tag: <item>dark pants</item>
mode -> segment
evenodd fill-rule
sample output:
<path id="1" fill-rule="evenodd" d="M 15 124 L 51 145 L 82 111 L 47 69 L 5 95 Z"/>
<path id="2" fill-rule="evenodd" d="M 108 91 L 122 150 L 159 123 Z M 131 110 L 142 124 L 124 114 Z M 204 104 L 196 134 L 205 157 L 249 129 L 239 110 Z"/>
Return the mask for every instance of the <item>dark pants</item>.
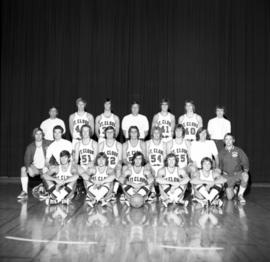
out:
<path id="1" fill-rule="evenodd" d="M 219 152 L 224 149 L 224 141 L 222 140 L 212 140 L 215 142 L 218 152 Z"/>

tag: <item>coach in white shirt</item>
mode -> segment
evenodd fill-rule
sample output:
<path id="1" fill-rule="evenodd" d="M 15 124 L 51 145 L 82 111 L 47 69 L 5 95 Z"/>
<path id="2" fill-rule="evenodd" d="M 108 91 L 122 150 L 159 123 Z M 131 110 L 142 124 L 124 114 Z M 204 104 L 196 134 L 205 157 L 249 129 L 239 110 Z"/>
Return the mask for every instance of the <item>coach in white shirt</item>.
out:
<path id="1" fill-rule="evenodd" d="M 63 134 L 64 134 L 66 130 L 64 121 L 58 118 L 57 117 L 58 112 L 57 108 L 53 107 L 49 109 L 49 115 L 50 117 L 42 122 L 40 126 L 40 127 L 43 131 L 45 136 L 44 137 L 45 140 L 52 141 L 54 140 L 53 133 L 53 128 L 58 125 L 62 127 L 64 131 L 63 130 Z"/>
<path id="2" fill-rule="evenodd" d="M 128 139 L 128 131 L 130 126 L 137 126 L 139 130 L 140 135 L 139 139 L 143 139 L 147 136 L 149 129 L 149 123 L 147 117 L 143 115 L 139 114 L 139 112 L 140 106 L 138 102 L 133 102 L 131 106 L 131 114 L 125 116 L 122 121 L 122 130 L 125 138 Z"/>
<path id="3" fill-rule="evenodd" d="M 224 147 L 224 138 L 227 133 L 231 133 L 231 122 L 228 120 L 224 118 L 224 116 L 225 110 L 223 106 L 217 106 L 216 109 L 216 117 L 209 120 L 207 129 L 211 139 L 215 141 L 218 151 L 219 153 Z"/>

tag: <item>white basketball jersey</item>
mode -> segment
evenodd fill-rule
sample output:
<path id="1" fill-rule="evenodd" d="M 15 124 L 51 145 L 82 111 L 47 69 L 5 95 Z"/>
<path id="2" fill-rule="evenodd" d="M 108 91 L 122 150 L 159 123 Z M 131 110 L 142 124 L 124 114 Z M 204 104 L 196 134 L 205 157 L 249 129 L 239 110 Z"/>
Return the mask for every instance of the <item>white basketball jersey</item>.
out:
<path id="1" fill-rule="evenodd" d="M 61 165 L 59 165 L 59 171 L 56 175 L 56 179 L 57 178 L 61 180 L 65 180 L 70 177 L 72 176 L 71 169 L 72 164 L 70 163 L 66 171 L 63 170 Z"/>
<path id="2" fill-rule="evenodd" d="M 177 167 L 175 167 L 173 172 L 170 172 L 167 166 L 165 169 L 165 175 L 164 179 L 170 182 L 180 182 L 180 178 L 177 171 Z"/>
<path id="3" fill-rule="evenodd" d="M 202 170 L 199 171 L 200 177 L 200 179 L 203 180 L 209 181 L 213 182 L 214 181 L 213 172 L 211 169 L 209 176 L 205 176 Z"/>
<path id="4" fill-rule="evenodd" d="M 138 183 L 143 183 L 147 184 L 147 178 L 144 173 L 144 167 L 142 167 L 139 173 L 136 173 L 134 169 L 134 167 L 132 167 L 131 170 L 131 174 L 129 178 L 129 181 L 133 183 L 140 184 Z"/>
<path id="5" fill-rule="evenodd" d="M 160 143 L 157 145 L 156 146 L 151 138 L 150 143 L 148 151 L 149 150 L 148 156 L 149 154 L 149 162 L 152 168 L 153 167 L 163 167 L 164 163 L 164 156 L 163 158 L 164 152 L 163 143 L 161 140 Z"/>
<path id="6" fill-rule="evenodd" d="M 178 166 L 181 168 L 183 168 L 187 166 L 188 162 L 188 152 L 186 142 L 183 140 L 181 144 L 177 144 L 175 139 L 173 139 L 172 145 L 172 149 L 171 147 L 170 152 L 175 154 L 178 160 Z"/>
<path id="7" fill-rule="evenodd" d="M 196 117 L 197 115 L 194 113 L 192 117 L 187 117 L 186 113 L 184 116 L 184 118 L 182 124 L 184 126 L 185 130 L 185 139 L 190 140 L 196 140 L 196 135 L 199 125 L 199 123 Z"/>
<path id="8" fill-rule="evenodd" d="M 107 171 L 107 166 L 103 172 L 100 172 L 98 167 L 97 169 L 96 167 L 96 173 L 93 175 L 91 180 L 94 181 L 101 181 L 105 180 L 108 176 Z"/>
<path id="9" fill-rule="evenodd" d="M 138 140 L 137 144 L 134 148 L 131 144 L 130 141 L 127 141 L 128 145 L 126 154 L 128 162 L 131 163 L 132 158 L 135 152 L 142 152 L 142 150 L 140 144 L 140 140 Z"/>
<path id="10" fill-rule="evenodd" d="M 83 166 L 87 166 L 90 162 L 94 161 L 94 156 L 93 141 L 91 138 L 89 142 L 86 146 L 82 141 L 79 141 L 79 147 L 80 165 Z"/>
<path id="11" fill-rule="evenodd" d="M 87 116 L 87 112 L 85 112 L 81 117 L 76 111 L 75 114 L 73 121 L 73 139 L 79 139 L 81 138 L 80 133 L 81 127 L 85 124 L 89 124 L 89 122 Z"/>
<path id="12" fill-rule="evenodd" d="M 160 113 L 158 113 L 158 118 L 157 122 L 158 126 L 162 129 L 162 137 L 164 142 L 167 142 L 172 139 L 172 123 L 171 118 L 172 114 L 168 112 L 169 113 L 165 116 L 164 116 Z"/>
<path id="13" fill-rule="evenodd" d="M 116 123 L 114 117 L 114 116 L 112 113 L 110 117 L 105 117 L 105 115 L 103 114 L 101 114 L 101 118 L 99 124 L 99 130 L 100 138 L 105 138 L 105 130 L 108 126 L 112 126 L 115 130 L 116 126 Z"/>
<path id="14" fill-rule="evenodd" d="M 109 165 L 111 168 L 115 168 L 115 167 L 119 161 L 119 155 L 116 144 L 117 144 L 117 143 L 116 139 L 111 147 L 110 148 L 107 144 L 105 140 L 104 142 L 104 146 L 103 151 L 106 155 L 107 156 L 109 161 Z"/>

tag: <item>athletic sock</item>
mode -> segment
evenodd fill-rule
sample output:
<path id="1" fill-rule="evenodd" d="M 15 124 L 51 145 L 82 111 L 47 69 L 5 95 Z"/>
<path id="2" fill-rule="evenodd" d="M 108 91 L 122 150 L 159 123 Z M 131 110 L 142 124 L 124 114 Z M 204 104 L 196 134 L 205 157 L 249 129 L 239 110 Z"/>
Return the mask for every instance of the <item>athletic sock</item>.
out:
<path id="1" fill-rule="evenodd" d="M 28 193 L 28 183 L 29 179 L 28 176 L 23 176 L 25 177 L 21 177 L 22 190 L 27 193 Z"/>
<path id="2" fill-rule="evenodd" d="M 209 194 L 209 199 L 211 203 L 218 195 L 219 193 L 220 192 L 216 189 L 212 188 Z"/>
<path id="3" fill-rule="evenodd" d="M 205 187 L 206 186 L 201 186 L 198 190 L 200 194 L 204 197 L 205 197 L 206 200 L 211 200 L 209 198 L 209 194 Z"/>
<path id="4" fill-rule="evenodd" d="M 238 196 L 241 195 L 243 196 L 246 189 L 246 187 L 244 187 L 240 186 L 239 189 Z"/>

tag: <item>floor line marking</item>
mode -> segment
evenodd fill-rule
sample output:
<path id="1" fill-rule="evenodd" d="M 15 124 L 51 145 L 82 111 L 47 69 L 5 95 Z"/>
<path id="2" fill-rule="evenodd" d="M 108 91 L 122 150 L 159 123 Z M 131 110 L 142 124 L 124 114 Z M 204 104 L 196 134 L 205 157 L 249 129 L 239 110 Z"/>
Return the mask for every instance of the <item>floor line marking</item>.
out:
<path id="1" fill-rule="evenodd" d="M 194 246 L 188 247 L 180 246 L 164 245 L 159 245 L 159 247 L 167 248 L 170 249 L 174 249 L 189 250 L 222 250 L 225 248 L 219 247 L 198 247 Z"/>

